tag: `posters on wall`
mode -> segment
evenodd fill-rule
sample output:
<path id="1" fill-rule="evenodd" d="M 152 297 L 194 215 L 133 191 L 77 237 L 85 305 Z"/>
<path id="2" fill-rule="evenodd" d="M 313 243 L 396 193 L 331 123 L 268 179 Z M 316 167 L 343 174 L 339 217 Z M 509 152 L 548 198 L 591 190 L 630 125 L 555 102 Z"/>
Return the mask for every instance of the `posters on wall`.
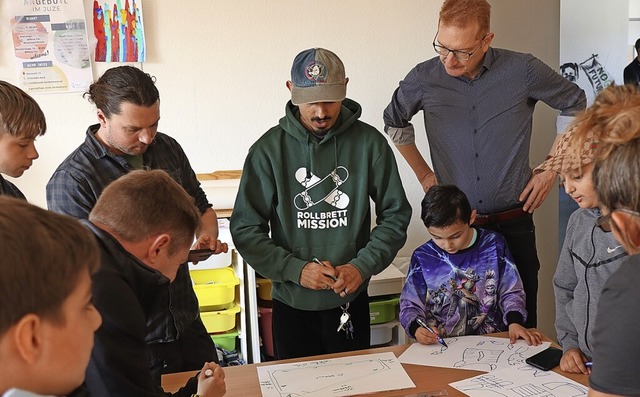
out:
<path id="1" fill-rule="evenodd" d="M 144 62 L 146 57 L 146 51 L 142 7 L 142 0 L 105 0 L 99 1 L 95 0 L 93 4 L 93 17 L 94 33 L 97 40 L 95 55 L 95 62 Z"/>
<path id="2" fill-rule="evenodd" d="M 26 92 L 69 92 L 86 90 L 92 81 L 92 74 L 90 66 L 90 57 L 83 6 L 81 0 L 24 0 L 11 2 L 9 6 L 10 24 L 19 83 Z"/>

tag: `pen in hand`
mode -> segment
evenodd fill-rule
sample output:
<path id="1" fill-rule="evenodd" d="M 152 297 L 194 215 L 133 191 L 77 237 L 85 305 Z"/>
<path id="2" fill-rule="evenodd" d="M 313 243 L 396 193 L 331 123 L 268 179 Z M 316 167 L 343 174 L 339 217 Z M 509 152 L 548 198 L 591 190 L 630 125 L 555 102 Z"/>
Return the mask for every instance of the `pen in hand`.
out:
<path id="1" fill-rule="evenodd" d="M 314 257 L 313 256 L 312 261 L 324 267 L 328 267 L 316 257 Z M 338 280 L 337 277 L 336 277 L 332 275 L 327 275 L 327 277 L 330 277 L 334 282 Z"/>
<path id="2" fill-rule="evenodd" d="M 448 348 L 448 346 L 441 336 L 439 335 L 433 330 L 429 327 L 427 325 L 422 319 L 416 317 L 416 321 L 420 327 L 427 329 L 426 330 L 429 332 L 437 336 L 437 342 L 443 346 Z"/>

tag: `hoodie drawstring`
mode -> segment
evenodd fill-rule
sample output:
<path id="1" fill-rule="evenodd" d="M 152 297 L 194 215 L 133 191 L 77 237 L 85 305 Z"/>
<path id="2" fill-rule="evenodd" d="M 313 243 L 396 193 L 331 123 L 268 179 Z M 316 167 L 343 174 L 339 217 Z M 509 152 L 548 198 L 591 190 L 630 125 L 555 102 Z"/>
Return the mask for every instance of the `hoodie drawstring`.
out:
<path id="1" fill-rule="evenodd" d="M 312 145 L 311 141 L 309 137 L 307 137 L 307 151 L 308 157 L 307 155 L 306 174 L 306 178 L 307 180 L 311 179 L 312 175 Z M 338 168 L 337 147 L 337 140 L 335 136 L 332 137 L 334 148 L 334 172 L 336 172 Z"/>
<path id="2" fill-rule="evenodd" d="M 310 139 L 308 135 L 307 136 L 307 149 L 308 157 L 307 155 L 306 174 L 306 179 L 309 180 L 311 179 L 311 163 L 312 151 Z"/>

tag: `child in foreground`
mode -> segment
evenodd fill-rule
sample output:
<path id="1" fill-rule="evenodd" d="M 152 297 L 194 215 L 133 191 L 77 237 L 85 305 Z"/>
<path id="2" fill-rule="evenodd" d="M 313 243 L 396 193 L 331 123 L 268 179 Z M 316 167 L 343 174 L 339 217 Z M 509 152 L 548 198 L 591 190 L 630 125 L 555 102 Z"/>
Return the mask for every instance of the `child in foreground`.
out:
<path id="1" fill-rule="evenodd" d="M 521 280 L 505 241 L 501 235 L 491 231 L 472 227 L 476 212 L 472 211 L 466 195 L 454 185 L 435 185 L 428 190 L 423 200 L 421 217 L 432 239 L 415 250 L 412 256 L 407 278 L 400 299 L 400 322 L 408 334 L 424 345 L 438 343 L 438 336 L 448 337 L 509 331 L 509 338 L 513 344 L 520 337 L 530 345 L 540 345 L 542 337 L 539 332 L 527 330 L 523 325 L 526 319 L 525 296 Z M 432 329 L 433 333 L 421 326 L 421 322 Z"/>
<path id="2" fill-rule="evenodd" d="M 2 307 L 0 313 L 0 395 L 4 397 L 51 396 L 61 396 L 82 395 L 73 391 L 82 385 L 94 342 L 94 333 L 101 323 L 101 317 L 92 302 L 92 285 L 90 276 L 98 267 L 99 253 L 96 241 L 90 232 L 74 219 L 47 211 L 15 198 L 0 196 L 0 300 Z"/>
<path id="3" fill-rule="evenodd" d="M 0 173 L 15 178 L 19 177 L 31 166 L 33 161 L 39 157 L 38 153 L 35 147 L 35 138 L 46 133 L 46 123 L 44 114 L 34 99 L 20 89 L 0 79 Z M 0 195 L 6 195 L 18 198 L 25 199 L 23 194 L 14 184 L 4 179 L 0 174 Z"/>

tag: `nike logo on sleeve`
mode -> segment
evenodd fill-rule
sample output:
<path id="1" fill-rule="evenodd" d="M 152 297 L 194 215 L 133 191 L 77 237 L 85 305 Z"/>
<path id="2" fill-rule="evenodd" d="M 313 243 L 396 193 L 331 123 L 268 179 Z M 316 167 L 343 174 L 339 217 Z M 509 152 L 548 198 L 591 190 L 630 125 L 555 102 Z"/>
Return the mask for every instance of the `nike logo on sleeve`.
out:
<path id="1" fill-rule="evenodd" d="M 618 246 L 617 246 L 613 248 L 607 247 L 607 253 L 611 254 L 612 253 L 616 251 L 617 249 L 623 247 L 620 245 Z"/>

